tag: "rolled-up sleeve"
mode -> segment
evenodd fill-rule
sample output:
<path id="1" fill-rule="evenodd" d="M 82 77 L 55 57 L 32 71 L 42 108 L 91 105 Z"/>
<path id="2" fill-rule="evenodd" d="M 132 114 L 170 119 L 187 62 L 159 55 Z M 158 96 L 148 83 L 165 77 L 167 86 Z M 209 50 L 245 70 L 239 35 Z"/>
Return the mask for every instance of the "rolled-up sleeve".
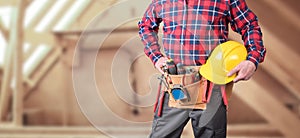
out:
<path id="1" fill-rule="evenodd" d="M 257 67 L 259 63 L 260 63 L 264 61 L 265 56 L 266 52 L 266 49 L 263 44 L 261 28 L 259 26 L 257 17 L 248 7 L 245 1 L 246 0 L 230 0 L 230 12 L 229 17 L 228 15 L 230 21 L 231 27 L 234 31 L 242 35 L 242 38 L 247 49 L 248 53 L 247 60 L 252 61 Z"/>
<path id="2" fill-rule="evenodd" d="M 161 56 L 162 58 L 162 54 L 160 51 L 160 46 L 158 42 L 158 35 L 159 25 L 162 21 L 162 19 L 158 17 L 157 13 L 155 9 L 155 5 L 154 2 L 152 2 L 147 9 L 144 15 L 138 24 L 139 30 L 139 34 L 144 45 L 145 46 L 144 51 L 146 55 L 150 58 L 154 65 Z"/>

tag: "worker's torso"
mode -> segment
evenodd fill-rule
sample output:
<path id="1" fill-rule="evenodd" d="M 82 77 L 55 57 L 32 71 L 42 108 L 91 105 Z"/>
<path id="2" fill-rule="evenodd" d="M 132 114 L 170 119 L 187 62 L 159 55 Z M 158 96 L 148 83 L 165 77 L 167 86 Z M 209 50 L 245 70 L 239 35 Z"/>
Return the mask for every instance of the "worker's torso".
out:
<path id="1" fill-rule="evenodd" d="M 229 12 L 229 6 L 227 0 L 157 0 L 155 3 L 157 16 L 162 19 L 164 24 L 163 29 L 163 43 L 165 52 L 168 57 L 173 59 L 177 63 L 181 62 L 185 65 L 199 65 L 204 64 L 209 55 L 214 48 L 219 44 L 227 41 L 228 37 L 228 24 L 229 22 L 227 17 Z"/>

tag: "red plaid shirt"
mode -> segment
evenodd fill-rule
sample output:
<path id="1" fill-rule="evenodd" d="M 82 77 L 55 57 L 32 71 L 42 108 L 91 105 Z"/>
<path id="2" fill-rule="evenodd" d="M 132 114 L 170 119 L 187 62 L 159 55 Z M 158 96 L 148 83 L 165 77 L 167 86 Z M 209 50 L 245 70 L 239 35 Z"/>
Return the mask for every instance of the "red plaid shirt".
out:
<path id="1" fill-rule="evenodd" d="M 259 27 L 256 15 L 247 7 L 245 0 L 152 0 L 152 2 L 147 9 L 142 19 L 139 23 L 140 32 L 139 33 L 145 46 L 144 52 L 152 61 L 155 64 L 158 59 L 163 56 L 158 41 L 158 35 L 159 25 L 162 21 L 164 23 L 163 30 L 163 37 L 162 37 L 164 52 L 167 57 L 173 59 L 175 63 L 181 63 L 189 66 L 194 65 L 198 66 L 204 64 L 212 51 L 218 44 L 228 41 L 228 24 L 230 23 L 233 30 L 241 35 L 248 52 L 247 60 L 251 61 L 257 65 L 264 60 L 265 53 L 266 51 L 263 45 L 261 29 Z"/>

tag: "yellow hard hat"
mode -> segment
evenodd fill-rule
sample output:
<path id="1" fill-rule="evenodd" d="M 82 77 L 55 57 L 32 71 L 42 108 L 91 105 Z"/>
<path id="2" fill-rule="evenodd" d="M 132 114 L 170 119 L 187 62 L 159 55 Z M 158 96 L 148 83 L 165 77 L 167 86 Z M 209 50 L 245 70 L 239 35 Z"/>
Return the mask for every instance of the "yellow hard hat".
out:
<path id="1" fill-rule="evenodd" d="M 245 60 L 247 55 L 247 51 L 244 45 L 234 41 L 228 41 L 226 42 L 221 44 L 216 47 L 212 52 L 206 63 L 200 68 L 200 73 L 203 77 L 216 84 L 226 84 L 232 81 L 236 76 L 236 74 L 233 75 L 229 77 L 226 75 L 241 62 Z"/>

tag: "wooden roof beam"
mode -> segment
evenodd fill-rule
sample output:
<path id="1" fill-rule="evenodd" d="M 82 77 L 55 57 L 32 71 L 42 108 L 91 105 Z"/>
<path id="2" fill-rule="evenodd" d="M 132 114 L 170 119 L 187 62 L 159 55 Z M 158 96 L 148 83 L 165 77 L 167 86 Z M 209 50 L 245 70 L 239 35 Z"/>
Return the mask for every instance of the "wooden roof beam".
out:
<path id="1" fill-rule="evenodd" d="M 8 30 L 4 25 L 2 18 L 0 18 L 0 29 L 2 32 L 3 36 L 6 41 L 8 41 L 9 37 L 9 31 Z"/>
<path id="2" fill-rule="evenodd" d="M 44 66 L 39 67 L 37 71 L 37 68 L 35 68 L 36 73 L 33 75 L 29 74 L 34 77 L 30 78 L 32 79 L 29 79 L 30 76 L 26 76 L 26 78 L 29 78 L 26 80 L 26 84 L 27 82 L 29 86 L 28 92 L 27 90 L 26 95 L 29 93 L 35 88 L 42 78 L 52 66 L 58 59 L 61 55 L 61 50 L 60 48 L 56 48 L 50 53 L 51 54 L 46 56 L 44 60 L 39 62 L 44 62 L 43 65 Z"/>
<path id="3" fill-rule="evenodd" d="M 273 34 L 262 25 L 261 25 L 264 35 L 264 45 L 265 45 L 267 49 L 267 53 L 266 60 L 264 63 L 259 65 L 259 67 L 261 67 L 269 73 L 278 81 L 282 84 L 296 97 L 300 100 L 300 85 L 297 84 L 297 82 L 300 82 L 300 73 L 298 73 L 299 69 L 293 64 L 289 64 L 292 63 L 299 63 L 298 59 L 300 59 L 300 55 L 285 45 L 278 37 Z M 235 33 L 231 32 L 230 33 L 230 38 L 238 41 L 242 42 L 240 36 Z M 285 54 L 284 58 L 281 56 Z M 285 62 L 288 61 L 290 62 Z"/>
<path id="4" fill-rule="evenodd" d="M 16 6 L 17 4 L 17 0 L 1 0 L 0 3 L 1 6 Z"/>
<path id="5" fill-rule="evenodd" d="M 23 62 L 22 58 L 23 48 L 23 19 L 24 15 L 23 14 L 25 10 L 26 6 L 26 2 L 23 0 L 18 0 L 18 4 L 17 7 L 14 7 L 12 12 L 11 19 L 11 28 L 12 28 L 10 33 L 8 51 L 6 57 L 6 62 L 5 60 L 6 66 L 4 72 L 4 78 L 1 91 L 0 108 L 0 121 L 4 120 L 8 112 L 9 102 L 10 97 L 13 96 L 12 115 L 12 120 L 14 125 L 22 125 L 23 121 L 22 119 L 23 117 L 23 77 L 22 70 Z M 13 89 L 13 94 L 11 93 L 10 88 L 12 80 L 13 76 L 15 81 L 14 83 L 15 85 Z M 14 75 L 11 74 L 13 73 Z"/>
<path id="6" fill-rule="evenodd" d="M 29 31 L 29 30 L 25 32 L 24 31 L 25 35 L 24 41 L 28 42 L 29 43 L 33 46 L 37 46 L 41 44 L 45 44 L 50 46 L 54 46 L 55 44 L 55 38 L 53 34 L 52 33 L 44 32 L 34 32 L 33 30 Z"/>
<path id="7" fill-rule="evenodd" d="M 282 16 L 283 18 L 284 16 L 285 20 L 289 20 L 289 22 L 295 26 L 299 31 L 300 29 L 300 23 L 299 25 L 300 19 L 297 13 L 298 12 L 292 11 L 286 3 L 285 1 L 279 0 L 262 0 L 265 2 L 269 5 L 273 7 L 273 8 L 278 10 L 281 12 L 279 12 Z"/>
<path id="8" fill-rule="evenodd" d="M 23 40 L 23 35 L 24 27 L 23 29 L 24 16 L 24 12 L 26 8 L 27 4 L 26 1 L 22 0 L 18 0 L 18 5 L 15 11 L 16 13 L 12 17 L 12 28 L 16 29 L 12 29 L 10 43 L 11 43 L 15 44 L 14 49 L 15 53 L 14 54 L 14 73 L 15 87 L 13 90 L 12 116 L 12 120 L 14 125 L 18 126 L 22 126 L 23 124 L 23 96 L 24 92 L 23 83 Z"/>
<path id="9" fill-rule="evenodd" d="M 67 0 L 67 1 L 63 6 L 61 9 L 55 9 L 61 11 L 56 15 L 55 16 L 53 19 L 53 21 L 52 19 L 50 23 L 45 29 L 45 31 L 50 32 L 59 20 L 63 17 L 64 13 L 66 13 L 67 9 L 68 11 L 69 9 L 76 1 L 72 0 Z M 44 19 L 40 20 L 43 21 L 43 20 Z"/>
<path id="10" fill-rule="evenodd" d="M 281 41 L 280 42 L 280 38 L 275 37 L 272 33 L 267 30 L 263 30 L 264 34 L 264 39 L 266 40 L 270 40 L 264 42 L 268 49 L 267 50 L 267 55 L 271 55 L 266 57 L 266 62 L 261 65 L 262 67 L 281 83 L 300 100 L 300 86 L 296 83 L 300 81 L 300 73 L 298 73 L 299 69 L 295 65 L 290 63 L 298 63 L 300 58 L 300 55 L 292 50 L 288 47 Z M 284 59 L 281 55 L 285 55 Z M 267 47 L 270 46 L 270 48 Z M 285 61 L 290 61 L 288 62 Z"/>
<path id="11" fill-rule="evenodd" d="M 119 1 L 117 0 L 102 1 L 96 0 L 92 0 L 91 5 L 90 3 L 88 7 L 87 5 L 87 9 L 89 10 L 85 10 L 77 19 L 77 23 L 72 25 L 70 28 L 77 29 L 85 29 L 86 25 L 93 20 L 93 18 L 99 15 L 99 12 L 102 12 L 107 9 L 107 7 L 111 6 Z M 102 18 L 107 18 L 105 17 L 104 17 Z"/>
<path id="12" fill-rule="evenodd" d="M 32 19 L 26 28 L 28 30 L 34 30 L 34 28 L 45 15 L 47 12 L 56 1 L 54 0 L 49 0 L 45 3 L 43 3 L 45 4 L 41 6 L 43 6 L 40 11 L 39 11 L 35 17 L 35 18 Z"/>
<path id="13" fill-rule="evenodd" d="M 74 3 L 62 18 L 57 23 L 54 28 L 54 30 L 64 30 L 69 29 L 72 24 L 76 24 L 76 22 L 85 12 L 88 7 L 93 4 L 93 0 L 80 0 L 82 1 L 78 1 L 74 2 Z M 68 14 L 73 14 L 71 16 Z M 69 13 L 69 12 L 73 12 L 74 13 Z M 68 17 L 70 16 L 70 18 Z"/>
<path id="14" fill-rule="evenodd" d="M 299 127 L 300 121 L 298 117 L 289 110 L 275 98 L 271 95 L 269 89 L 264 86 L 261 84 L 256 83 L 254 80 L 250 80 L 245 83 L 239 83 L 235 85 L 234 89 L 234 93 L 263 117 L 273 126 L 279 130 L 285 137 L 292 138 L 298 138 L 300 134 Z M 262 75 L 264 74 L 260 74 L 258 75 Z"/>

